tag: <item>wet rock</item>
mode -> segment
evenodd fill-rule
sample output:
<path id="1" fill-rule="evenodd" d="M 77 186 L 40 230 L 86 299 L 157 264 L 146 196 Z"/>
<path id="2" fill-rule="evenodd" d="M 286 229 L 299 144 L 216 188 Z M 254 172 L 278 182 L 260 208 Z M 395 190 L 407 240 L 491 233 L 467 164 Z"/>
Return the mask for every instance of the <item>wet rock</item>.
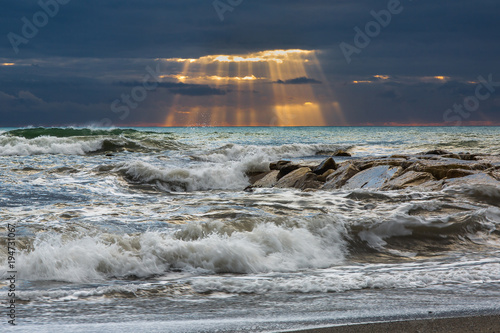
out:
<path id="1" fill-rule="evenodd" d="M 338 149 L 334 151 L 329 151 L 323 150 L 317 151 L 315 155 L 320 156 L 335 156 L 344 157 L 348 157 L 352 156 L 352 155 L 344 150 L 340 149 Z"/>
<path id="2" fill-rule="evenodd" d="M 253 184 L 262 178 L 266 176 L 269 172 L 269 171 L 267 172 L 246 172 L 246 175 L 249 179 L 250 184 Z"/>
<path id="3" fill-rule="evenodd" d="M 500 182 L 500 172 L 494 171 L 490 172 L 488 172 L 490 173 L 488 174 L 497 180 L 499 180 Z"/>
<path id="4" fill-rule="evenodd" d="M 461 159 L 461 157 L 457 154 L 449 154 L 445 155 L 442 155 L 443 158 L 450 158 L 457 159 Z"/>
<path id="5" fill-rule="evenodd" d="M 379 166 L 384 166 L 388 165 L 392 166 L 396 166 L 404 168 L 404 169 L 413 164 L 412 162 L 408 162 L 406 158 L 380 158 L 378 159 L 370 159 L 358 161 L 355 162 L 356 166 L 362 171 L 367 169 Z"/>
<path id="6" fill-rule="evenodd" d="M 404 160 L 408 159 L 408 157 L 404 155 L 394 154 L 396 155 L 392 155 L 388 158 L 395 159 L 406 159 Z"/>
<path id="7" fill-rule="evenodd" d="M 335 170 L 336 168 L 337 170 L 337 166 L 333 158 L 330 157 L 326 159 L 316 167 L 312 169 L 312 172 L 316 174 L 317 175 L 321 175 L 325 173 L 327 171 L 331 169 Z"/>
<path id="8" fill-rule="evenodd" d="M 500 182 L 491 176 L 487 174 L 483 173 L 478 173 L 464 177 L 444 180 L 444 185 L 445 187 L 457 185 L 463 187 L 463 185 L 489 185 L 500 186 Z"/>
<path id="9" fill-rule="evenodd" d="M 295 185 L 302 177 L 308 173 L 311 173 L 311 169 L 307 167 L 300 167 L 297 169 L 292 171 L 281 178 L 278 181 L 275 186 L 275 187 L 280 188 L 288 188 L 295 187 Z"/>
<path id="10" fill-rule="evenodd" d="M 450 169 L 446 174 L 446 178 L 459 178 L 468 176 L 474 174 L 475 172 L 470 170 L 456 169 Z"/>
<path id="11" fill-rule="evenodd" d="M 475 155 L 468 153 L 460 153 L 459 155 L 460 159 L 465 160 L 477 160 L 476 155 Z"/>
<path id="12" fill-rule="evenodd" d="M 323 184 L 324 183 L 318 180 L 318 176 L 314 173 L 310 172 L 308 172 L 300 178 L 297 181 L 294 185 L 294 187 L 302 190 L 309 189 L 316 189 L 320 188 Z"/>
<path id="13" fill-rule="evenodd" d="M 330 169 L 328 170 L 322 174 L 323 175 L 318 176 L 318 180 L 324 183 L 325 182 L 326 182 L 327 177 L 335 172 L 335 170 L 334 169 Z"/>
<path id="14" fill-rule="evenodd" d="M 358 173 L 348 180 L 346 184 L 341 188 L 346 189 L 354 189 L 361 188 L 365 189 L 369 188 L 374 189 L 379 189 L 383 187 L 397 172 L 401 170 L 401 168 L 388 165 L 382 165 L 365 170 Z"/>
<path id="15" fill-rule="evenodd" d="M 272 170 L 281 170 L 281 168 L 287 165 L 291 164 L 291 161 L 281 160 L 279 161 L 270 163 L 269 167 L 271 171 Z"/>
<path id="16" fill-rule="evenodd" d="M 448 155 L 453 153 L 443 150 L 437 149 L 435 150 L 431 150 L 423 153 L 423 155 Z"/>
<path id="17" fill-rule="evenodd" d="M 292 172 L 302 167 L 299 165 L 289 163 L 283 166 L 279 169 L 278 180 L 282 178 Z"/>
<path id="18" fill-rule="evenodd" d="M 442 189 L 444 185 L 444 180 L 433 180 L 421 184 L 421 185 L 416 186 L 416 189 L 420 191 L 438 191 Z"/>
<path id="19" fill-rule="evenodd" d="M 328 176 L 327 176 L 325 184 L 321 188 L 327 190 L 332 189 L 336 189 L 342 187 L 348 180 L 359 172 L 360 172 L 359 168 L 355 165 L 351 163 L 347 163 L 340 167 L 335 171 Z"/>
<path id="20" fill-rule="evenodd" d="M 268 173 L 263 177 L 255 182 L 252 187 L 257 188 L 269 188 L 275 186 L 278 181 L 277 177 L 280 171 L 276 170 L 272 170 L 272 171 Z"/>
<path id="21" fill-rule="evenodd" d="M 435 179 L 432 174 L 425 172 L 421 172 L 409 171 L 399 176 L 395 175 L 395 177 L 386 184 L 383 189 L 391 190 L 395 190 L 422 185 L 422 184 L 430 181 L 434 181 Z"/>
<path id="22" fill-rule="evenodd" d="M 345 157 L 349 157 L 353 156 L 349 153 L 343 150 L 339 150 L 335 152 L 332 156 Z"/>
<path id="23" fill-rule="evenodd" d="M 491 164 L 483 163 L 477 163 L 466 161 L 458 161 L 451 163 L 445 160 L 432 161 L 426 160 L 420 160 L 408 168 L 408 170 L 416 171 L 421 172 L 428 172 L 432 174 L 435 178 L 439 180 L 447 177 L 449 171 L 454 169 L 473 170 L 485 170 L 491 167 Z"/>

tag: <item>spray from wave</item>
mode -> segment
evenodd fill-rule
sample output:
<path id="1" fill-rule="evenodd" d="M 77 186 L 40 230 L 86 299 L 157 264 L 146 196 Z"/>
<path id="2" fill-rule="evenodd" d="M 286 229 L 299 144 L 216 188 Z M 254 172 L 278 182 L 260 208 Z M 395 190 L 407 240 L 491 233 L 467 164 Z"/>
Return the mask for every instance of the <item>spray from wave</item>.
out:
<path id="1" fill-rule="evenodd" d="M 345 243 L 343 239 L 344 230 L 340 224 L 321 218 L 310 221 L 297 221 L 280 224 L 268 223 L 257 223 L 250 230 L 224 229 L 217 221 L 203 227 L 198 224 L 187 225 L 181 230 L 173 233 L 152 231 L 137 235 L 100 234 L 91 236 L 78 234 L 66 235 L 49 233 L 37 236 L 30 248 L 22 251 L 18 256 L 18 269 L 22 278 L 34 281 L 54 280 L 59 281 L 86 282 L 114 277 L 147 277 L 166 274 L 174 269 L 199 273 L 250 273 L 295 271 L 308 268 L 325 268 L 340 263 L 344 258 Z"/>

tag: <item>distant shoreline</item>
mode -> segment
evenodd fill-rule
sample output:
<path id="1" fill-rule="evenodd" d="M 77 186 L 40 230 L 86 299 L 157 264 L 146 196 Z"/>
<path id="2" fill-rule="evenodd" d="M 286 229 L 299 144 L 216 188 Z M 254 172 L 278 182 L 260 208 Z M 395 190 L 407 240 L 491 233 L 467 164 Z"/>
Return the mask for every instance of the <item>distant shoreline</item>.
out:
<path id="1" fill-rule="evenodd" d="M 281 331 L 289 333 L 375 333 L 398 332 L 413 333 L 422 332 L 445 333 L 451 332 L 458 333 L 475 332 L 479 333 L 490 332 L 500 332 L 500 314 L 496 315 L 483 315 L 445 318 L 427 319 L 420 319 L 399 321 L 361 324 L 354 324 L 290 331 Z"/>

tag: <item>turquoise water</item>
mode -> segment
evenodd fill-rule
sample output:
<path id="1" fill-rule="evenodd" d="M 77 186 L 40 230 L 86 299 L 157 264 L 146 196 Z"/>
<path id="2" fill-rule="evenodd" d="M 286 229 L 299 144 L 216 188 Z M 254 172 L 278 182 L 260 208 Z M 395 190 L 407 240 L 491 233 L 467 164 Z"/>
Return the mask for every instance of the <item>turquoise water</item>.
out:
<path id="1" fill-rule="evenodd" d="M 207 128 L 135 128 L 127 129 L 55 128 L 0 129 L 0 246 L 7 248 L 8 224 L 16 226 L 17 311 L 18 328 L 26 331 L 129 332 L 144 328 L 148 331 L 187 332 L 273 331 L 338 323 L 362 322 L 394 318 L 440 316 L 458 312 L 498 312 L 500 273 L 500 208 L 500 188 L 495 186 L 457 186 L 439 191 L 418 191 L 340 190 L 303 192 L 292 189 L 258 189 L 252 193 L 243 191 L 249 184 L 247 172 L 266 171 L 270 162 L 283 159 L 318 163 L 340 148 L 351 153 L 352 157 L 336 158 L 337 162 L 370 156 L 416 153 L 434 149 L 485 154 L 500 154 L 500 127 L 387 127 Z M 2 297 L 7 298 L 7 251 L 1 253 Z M 0 325 L 7 330 L 7 317 Z"/>

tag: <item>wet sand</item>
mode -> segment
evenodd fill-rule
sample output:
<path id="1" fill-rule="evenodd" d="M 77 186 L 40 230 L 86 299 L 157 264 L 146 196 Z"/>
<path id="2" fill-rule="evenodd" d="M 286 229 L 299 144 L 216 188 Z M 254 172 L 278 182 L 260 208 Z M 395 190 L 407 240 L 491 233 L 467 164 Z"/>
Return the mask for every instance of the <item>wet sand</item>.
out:
<path id="1" fill-rule="evenodd" d="M 347 325 L 301 330 L 286 332 L 309 333 L 379 333 L 394 332 L 417 333 L 444 333 L 452 332 L 456 333 L 465 332 L 490 333 L 500 333 L 500 315 L 489 315 L 485 316 L 479 316 L 429 319 L 376 323 Z"/>

